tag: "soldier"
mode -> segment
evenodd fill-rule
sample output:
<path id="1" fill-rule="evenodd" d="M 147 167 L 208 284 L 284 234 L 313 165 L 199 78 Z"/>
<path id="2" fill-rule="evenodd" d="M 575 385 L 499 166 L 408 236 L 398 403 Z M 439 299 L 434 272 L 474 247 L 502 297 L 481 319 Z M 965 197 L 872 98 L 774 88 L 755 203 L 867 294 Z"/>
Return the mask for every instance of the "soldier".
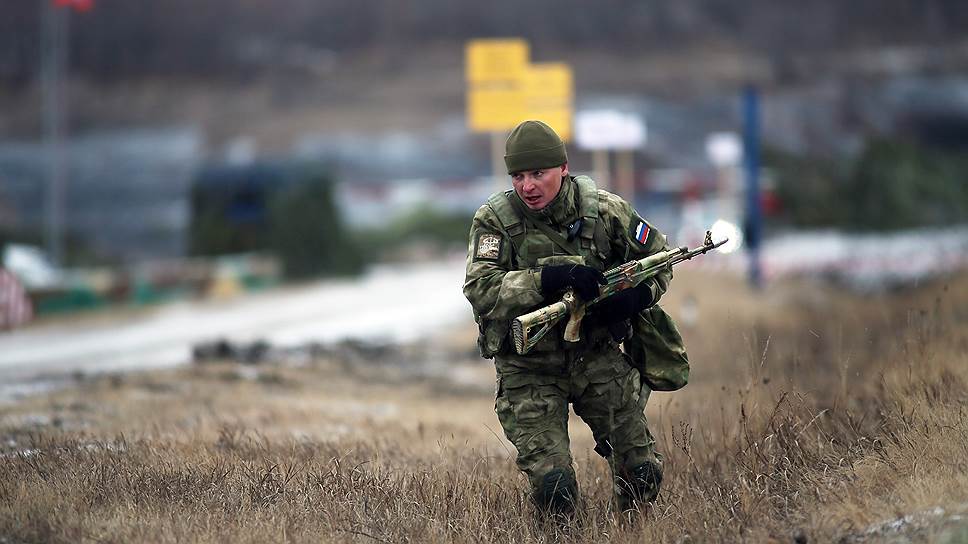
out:
<path id="1" fill-rule="evenodd" d="M 570 175 L 564 143 L 550 127 L 539 121 L 526 121 L 517 126 L 507 139 L 505 160 L 514 190 L 495 194 L 476 212 L 470 232 L 464 292 L 472 307 L 480 330 L 479 345 L 483 357 L 495 360 L 497 383 L 495 410 L 507 437 L 517 449 L 517 466 L 528 476 L 534 502 L 541 512 L 555 515 L 573 513 L 578 494 L 567 429 L 569 403 L 593 432 L 596 452 L 608 459 L 613 475 L 616 500 L 621 511 L 656 498 L 662 478 L 661 462 L 643 410 L 651 391 L 619 347 L 630 331 L 629 319 L 654 304 L 666 290 L 672 275 L 671 270 L 595 305 L 583 322 L 581 343 L 564 343 L 562 329 L 547 334 L 526 356 L 514 353 L 508 323 L 518 316 L 555 301 L 570 287 L 583 301 L 596 297 L 604 280 L 602 270 L 667 249 L 665 236 L 640 217 L 624 199 L 596 187 L 590 178 Z"/>

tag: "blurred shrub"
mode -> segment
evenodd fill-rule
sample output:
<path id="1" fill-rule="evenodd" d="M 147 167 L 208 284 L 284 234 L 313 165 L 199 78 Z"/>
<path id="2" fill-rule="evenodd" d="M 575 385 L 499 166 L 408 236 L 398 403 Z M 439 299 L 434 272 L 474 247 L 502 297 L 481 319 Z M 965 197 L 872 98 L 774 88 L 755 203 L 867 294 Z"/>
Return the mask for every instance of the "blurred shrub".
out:
<path id="1" fill-rule="evenodd" d="M 332 183 L 326 174 L 317 170 L 289 165 L 258 164 L 249 166 L 209 168 L 200 173 L 192 188 L 192 215 L 189 246 L 192 255 L 213 255 L 261 251 L 273 252 L 281 259 L 285 276 L 289 278 L 304 278 L 323 275 L 354 273 L 361 269 L 362 258 L 344 228 L 333 197 Z"/>
<path id="2" fill-rule="evenodd" d="M 332 185 L 326 177 L 317 176 L 291 186 L 274 197 L 270 206 L 269 249 L 282 260 L 284 273 L 288 278 L 305 278 L 323 275 L 355 273 L 361 271 L 363 260 L 361 254 L 346 233 L 333 198 Z"/>
<path id="3" fill-rule="evenodd" d="M 279 191 L 300 178 L 301 174 L 281 165 L 260 163 L 246 166 L 215 166 L 202 169 L 193 182 L 191 196 L 191 222 L 189 232 L 189 252 L 193 255 L 218 255 L 263 250 L 268 247 L 269 218 L 268 207 L 272 194 Z"/>
<path id="4" fill-rule="evenodd" d="M 367 251 L 385 258 L 390 258 L 416 245 L 428 246 L 435 251 L 445 251 L 453 249 L 466 249 L 467 239 L 473 214 L 440 211 L 428 205 L 421 205 L 408 212 L 398 216 L 379 228 L 360 230 L 355 237 L 357 245 Z"/>
<path id="5" fill-rule="evenodd" d="M 968 222 L 968 158 L 957 152 L 925 147 L 898 140 L 872 140 L 857 157 L 849 161 L 796 157 L 773 151 L 766 154 L 766 162 L 776 173 L 778 195 L 784 207 L 778 221 L 796 227 L 834 227 L 860 231 L 900 229 Z"/>
<path id="6" fill-rule="evenodd" d="M 796 227 L 820 227 L 841 226 L 845 224 L 849 213 L 850 203 L 846 202 L 843 196 L 843 181 L 849 172 L 848 165 L 831 160 L 818 159 L 792 155 L 769 149 L 764 155 L 764 163 L 775 171 L 776 191 L 782 206 L 778 221 Z"/>
<path id="7" fill-rule="evenodd" d="M 858 159 L 846 184 L 844 197 L 852 206 L 852 212 L 847 218 L 847 225 L 858 230 L 880 230 L 968 222 L 968 159 L 961 153 L 921 147 L 899 141 L 882 140 L 870 143 Z"/>

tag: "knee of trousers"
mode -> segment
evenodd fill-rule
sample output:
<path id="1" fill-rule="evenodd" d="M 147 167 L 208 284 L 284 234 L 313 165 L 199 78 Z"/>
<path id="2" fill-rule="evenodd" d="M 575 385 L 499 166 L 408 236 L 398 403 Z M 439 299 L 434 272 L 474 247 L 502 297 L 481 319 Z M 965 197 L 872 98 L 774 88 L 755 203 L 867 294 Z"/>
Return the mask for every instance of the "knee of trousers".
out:
<path id="1" fill-rule="evenodd" d="M 556 468 L 571 467 L 571 458 L 567 425 L 567 402 L 562 391 L 552 386 L 524 386 L 509 389 L 500 388 L 495 405 L 495 410 L 506 436 L 514 445 L 517 451 L 517 465 L 522 471 L 526 472 L 534 484 L 534 478 Z"/>

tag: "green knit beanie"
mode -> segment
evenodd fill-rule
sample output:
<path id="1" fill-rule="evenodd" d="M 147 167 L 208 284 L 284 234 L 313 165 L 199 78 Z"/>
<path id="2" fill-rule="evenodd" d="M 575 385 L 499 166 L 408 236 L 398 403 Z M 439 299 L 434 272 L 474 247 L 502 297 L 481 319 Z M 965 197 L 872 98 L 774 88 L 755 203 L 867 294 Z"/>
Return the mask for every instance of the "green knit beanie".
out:
<path id="1" fill-rule="evenodd" d="M 567 158 L 564 143 L 553 129 L 541 121 L 531 120 L 520 123 L 510 134 L 506 143 L 505 163 L 509 174 L 516 172 L 561 166 L 567 162 Z"/>

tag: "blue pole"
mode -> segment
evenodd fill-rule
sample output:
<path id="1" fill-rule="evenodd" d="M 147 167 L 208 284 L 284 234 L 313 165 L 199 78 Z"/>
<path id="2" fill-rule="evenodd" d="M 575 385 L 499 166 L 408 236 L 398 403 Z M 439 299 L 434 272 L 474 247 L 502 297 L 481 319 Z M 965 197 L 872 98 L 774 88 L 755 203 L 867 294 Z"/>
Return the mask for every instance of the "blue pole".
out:
<path id="1" fill-rule="evenodd" d="M 759 181 L 760 159 L 760 136 L 759 97 L 757 89 L 751 85 L 746 88 L 743 93 L 744 147 L 744 162 L 747 190 L 745 228 L 746 244 L 749 256 L 749 282 L 756 288 L 762 287 L 762 275 L 760 257 L 760 249 L 762 238 L 762 216 Z"/>

